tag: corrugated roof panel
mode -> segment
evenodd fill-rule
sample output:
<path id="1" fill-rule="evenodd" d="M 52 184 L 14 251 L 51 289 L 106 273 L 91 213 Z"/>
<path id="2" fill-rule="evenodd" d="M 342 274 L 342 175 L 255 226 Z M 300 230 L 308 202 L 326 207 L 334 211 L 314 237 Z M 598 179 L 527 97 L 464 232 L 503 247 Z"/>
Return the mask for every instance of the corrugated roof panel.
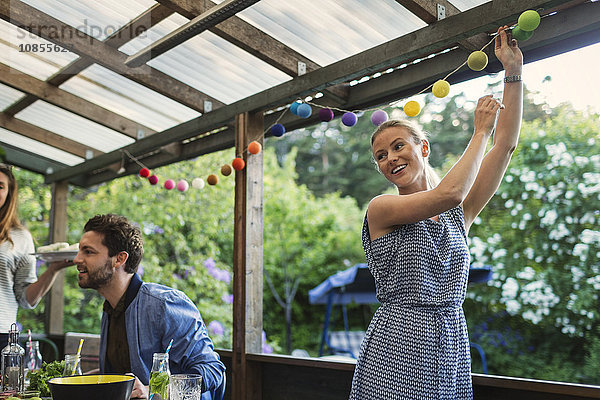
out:
<path id="1" fill-rule="evenodd" d="M 19 28 L 0 19 L 0 62 L 20 71 L 40 79 L 45 80 L 61 68 L 79 57 L 75 54 L 59 47 L 48 41 Z"/>
<path id="2" fill-rule="evenodd" d="M 89 146 L 92 148 L 105 152 L 109 152 L 119 148 L 133 143 L 133 139 L 117 132 L 45 102 L 38 100 L 30 106 L 22 111 L 16 114 L 16 117 L 25 121 L 43 128 L 60 135 Z"/>
<path id="3" fill-rule="evenodd" d="M 25 94 L 6 85 L 0 84 L 0 110 L 3 110 L 15 102 Z"/>
<path id="4" fill-rule="evenodd" d="M 465 11 L 472 8 L 488 2 L 491 0 L 449 0 L 449 2 L 459 9 L 461 11 Z"/>
<path id="5" fill-rule="evenodd" d="M 13 146 L 39 155 L 45 158 L 51 159 L 70 166 L 78 164 L 84 161 L 84 159 L 42 143 L 4 129 L 0 127 L 0 135 L 2 139 L 2 142 Z"/>
<path id="6" fill-rule="evenodd" d="M 227 104 L 231 103 L 283 82 L 291 78 L 287 75 L 234 45 L 208 31 L 206 31 L 147 63 L 153 67 Z M 145 34 L 131 41 L 119 49 L 124 52 L 131 55 L 157 40 L 177 29 L 190 20 L 178 14 L 174 14 L 152 28 Z"/>
<path id="7" fill-rule="evenodd" d="M 153 0 L 104 0 L 100 1 L 90 0 L 23 0 L 23 2 L 42 11 L 47 14 L 99 40 L 103 40 L 108 36 L 121 27 L 155 4 Z"/>
<path id="8" fill-rule="evenodd" d="M 342 2 L 338 0 L 311 0 L 297 1 L 263 0 L 237 15 L 322 66 L 328 65 L 425 26 L 424 22 L 408 11 L 394 0 L 346 0 Z"/>
<path id="9" fill-rule="evenodd" d="M 101 66 L 94 64 L 59 87 L 63 89 L 94 103 L 158 131 L 161 131 L 201 115 L 196 111 L 191 109 Z"/>

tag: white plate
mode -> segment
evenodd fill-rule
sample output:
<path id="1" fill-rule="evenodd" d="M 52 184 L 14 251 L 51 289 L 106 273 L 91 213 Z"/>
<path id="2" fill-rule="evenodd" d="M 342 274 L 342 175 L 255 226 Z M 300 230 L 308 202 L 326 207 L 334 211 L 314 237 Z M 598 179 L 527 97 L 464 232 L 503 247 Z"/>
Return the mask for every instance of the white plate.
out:
<path id="1" fill-rule="evenodd" d="M 53 251 L 55 252 L 31 253 L 35 256 L 47 262 L 62 261 L 66 260 L 73 261 L 79 251 Z"/>

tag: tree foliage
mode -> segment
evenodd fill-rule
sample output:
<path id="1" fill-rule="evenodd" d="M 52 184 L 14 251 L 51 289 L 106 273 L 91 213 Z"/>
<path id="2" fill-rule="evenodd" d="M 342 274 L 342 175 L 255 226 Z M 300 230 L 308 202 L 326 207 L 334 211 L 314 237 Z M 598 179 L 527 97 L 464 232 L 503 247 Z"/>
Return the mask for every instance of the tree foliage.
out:
<path id="1" fill-rule="evenodd" d="M 496 372 L 518 369 L 520 376 L 537 376 L 541 373 L 558 374 L 547 378 L 583 381 L 600 378 L 598 371 L 592 376 L 584 375 L 581 363 L 597 336 L 599 322 L 598 301 L 600 258 L 600 141 L 598 135 L 600 128 L 597 117 L 587 117 L 565 106 L 551 119 L 524 124 L 521 139 L 499 191 L 480 215 L 471 231 L 471 244 L 474 264 L 492 264 L 494 277 L 490 284 L 470 291 L 468 306 L 475 335 L 487 340 L 492 355 L 490 365 Z M 529 362 L 515 363 L 515 356 L 520 351 L 540 361 L 539 365 Z M 572 364 L 572 369 L 563 368 Z"/>

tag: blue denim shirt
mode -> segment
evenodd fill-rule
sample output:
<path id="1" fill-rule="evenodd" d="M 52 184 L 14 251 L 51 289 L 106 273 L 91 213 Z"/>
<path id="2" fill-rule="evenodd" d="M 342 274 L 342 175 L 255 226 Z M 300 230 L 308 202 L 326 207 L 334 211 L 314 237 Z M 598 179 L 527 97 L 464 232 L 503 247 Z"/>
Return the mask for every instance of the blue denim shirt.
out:
<path id="1" fill-rule="evenodd" d="M 130 357 L 131 371 L 145 385 L 149 385 L 149 378 L 154 353 L 161 353 L 165 351 L 171 339 L 173 339 L 172 347 L 169 352 L 169 366 L 172 374 L 183 373 L 193 373 L 202 375 L 202 400 L 221 400 L 225 391 L 225 368 L 214 348 L 199 311 L 192 301 L 182 292 L 159 284 L 143 282 L 135 273 L 126 293 L 126 306 L 129 302 L 125 313 L 127 336 Z M 106 352 L 109 316 L 104 312 L 102 317 L 99 361 L 101 374 L 110 372 L 110 365 L 107 365 Z"/>

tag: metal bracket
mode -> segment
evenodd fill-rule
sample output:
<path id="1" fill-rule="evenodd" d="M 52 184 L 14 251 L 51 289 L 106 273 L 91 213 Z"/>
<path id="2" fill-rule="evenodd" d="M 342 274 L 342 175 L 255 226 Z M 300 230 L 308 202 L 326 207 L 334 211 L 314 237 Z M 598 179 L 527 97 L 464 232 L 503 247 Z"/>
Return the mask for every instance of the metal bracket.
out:
<path id="1" fill-rule="evenodd" d="M 137 139 L 139 140 L 144 138 L 145 136 L 145 130 L 140 128 L 138 128 L 137 131 Z"/>
<path id="2" fill-rule="evenodd" d="M 437 6 L 437 18 L 438 22 L 440 20 L 445 19 L 446 15 L 446 7 L 438 3 Z"/>
<path id="3" fill-rule="evenodd" d="M 212 110 L 212 105 L 213 105 L 211 101 L 205 100 L 204 99 L 203 105 L 204 113 L 211 112 Z"/>
<path id="4" fill-rule="evenodd" d="M 88 149 L 86 149 L 85 152 L 85 158 L 88 160 L 92 159 L 93 157 L 94 159 L 94 154 L 92 150 Z"/>
<path id="5" fill-rule="evenodd" d="M 298 76 L 300 76 L 306 74 L 306 63 L 299 61 L 298 62 Z"/>

